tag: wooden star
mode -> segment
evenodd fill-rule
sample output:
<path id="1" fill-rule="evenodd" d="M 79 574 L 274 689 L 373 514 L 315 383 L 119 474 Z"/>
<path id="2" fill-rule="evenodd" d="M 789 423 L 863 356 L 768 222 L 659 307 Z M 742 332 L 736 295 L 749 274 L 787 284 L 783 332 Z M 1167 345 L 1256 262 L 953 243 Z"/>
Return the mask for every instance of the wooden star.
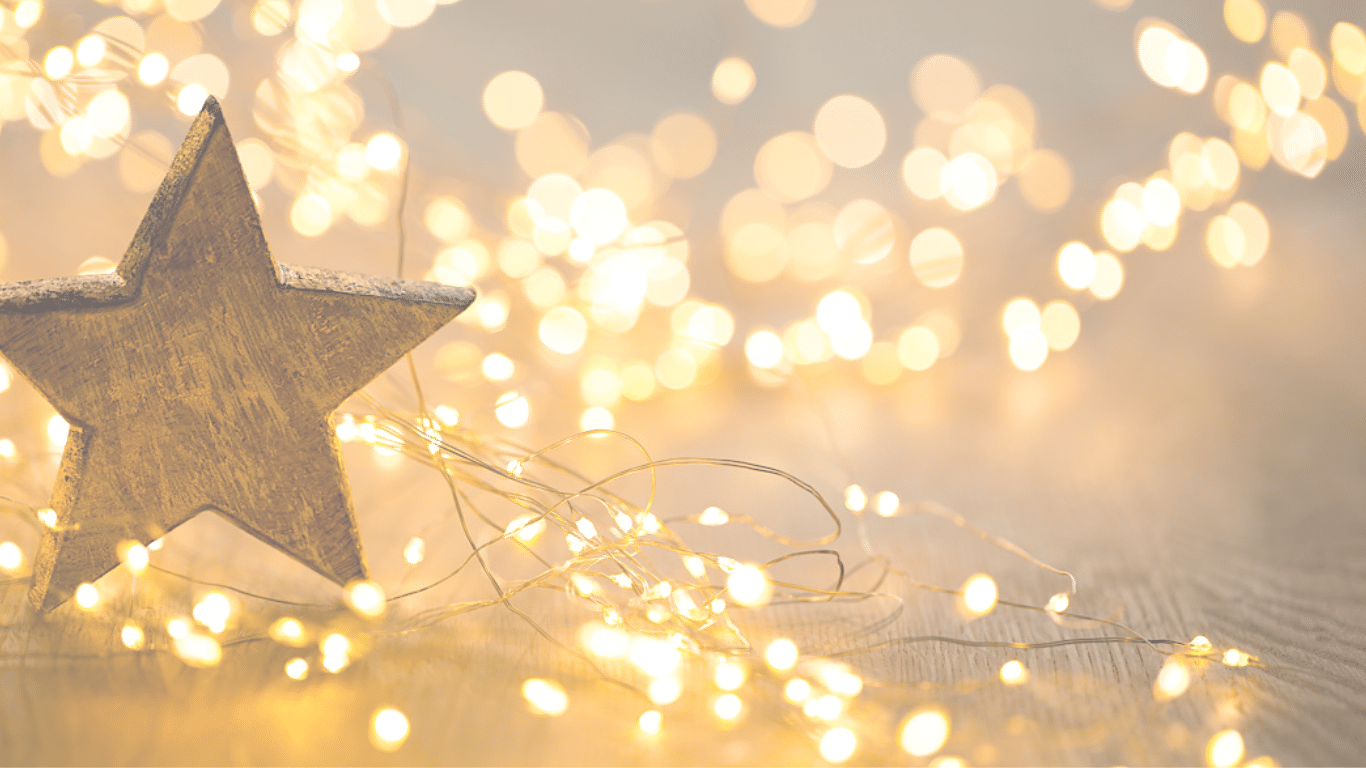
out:
<path id="1" fill-rule="evenodd" d="M 81 583 L 93 581 L 119 564 L 118 548 L 124 541 L 151 542 L 202 511 L 212 510 L 339 584 L 367 577 L 358 528 L 329 414 L 348 397 L 465 309 L 475 297 L 470 289 L 277 265 L 268 250 L 255 206 L 218 103 L 210 98 L 191 128 L 115 274 L 0 284 L 0 350 L 71 425 L 51 500 L 57 524 L 44 532 L 36 556 L 30 600 L 39 611 L 48 611 L 68 599 Z"/>

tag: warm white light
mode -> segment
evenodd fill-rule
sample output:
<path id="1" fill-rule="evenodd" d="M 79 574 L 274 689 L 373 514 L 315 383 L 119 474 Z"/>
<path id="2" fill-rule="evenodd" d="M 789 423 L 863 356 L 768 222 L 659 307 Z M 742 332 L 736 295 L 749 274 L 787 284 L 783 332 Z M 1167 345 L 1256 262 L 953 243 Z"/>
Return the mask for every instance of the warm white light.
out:
<path id="1" fill-rule="evenodd" d="M 346 602 L 358 615 L 368 618 L 374 618 L 383 614 L 386 605 L 384 592 L 380 586 L 372 581 L 358 581 L 352 583 L 346 590 Z"/>
<path id="2" fill-rule="evenodd" d="M 20 568 L 23 562 L 23 553 L 19 546 L 13 542 L 6 541 L 0 544 L 0 568 L 8 572 L 13 572 Z"/>
<path id="3" fill-rule="evenodd" d="M 821 739 L 819 749 L 823 758 L 832 763 L 841 763 L 849 759 L 853 754 L 857 745 L 857 738 L 851 730 L 842 727 L 833 729 L 825 734 Z"/>
<path id="4" fill-rule="evenodd" d="M 1154 684 L 1154 697 L 1160 701 L 1170 700 L 1179 697 L 1187 691 L 1191 682 L 1191 676 L 1188 666 L 1181 660 L 1174 657 L 1168 659 L 1161 669 Z"/>
<path id="5" fill-rule="evenodd" d="M 845 490 L 845 502 L 846 508 L 853 512 L 857 513 L 861 512 L 866 508 L 868 501 L 867 495 L 859 485 L 855 484 L 851 484 Z"/>
<path id="6" fill-rule="evenodd" d="M 127 623 L 121 630 L 120 637 L 122 644 L 131 650 L 139 650 L 145 645 L 145 633 L 140 627 L 132 623 Z"/>
<path id="7" fill-rule="evenodd" d="M 1015 686 L 1027 682 L 1029 676 L 1029 672 L 1019 660 L 1010 660 L 1001 667 L 999 675 L 1001 680 L 1007 685 Z"/>
<path id="8" fill-rule="evenodd" d="M 879 516 L 886 517 L 890 517 L 896 514 L 900 508 L 900 501 L 898 495 L 891 491 L 883 491 L 876 494 L 873 499 L 873 504 L 874 510 Z"/>
<path id="9" fill-rule="evenodd" d="M 770 581 L 761 569 L 752 565 L 743 565 L 731 572 L 727 579 L 727 589 L 736 604 L 748 607 L 760 606 L 767 603 L 772 598 L 772 586 Z"/>
<path id="10" fill-rule="evenodd" d="M 176 98 L 177 108 L 184 116 L 194 116 L 200 112 L 209 95 L 207 90 L 201 85 L 197 83 L 189 83 L 182 88 Z"/>
<path id="11" fill-rule="evenodd" d="M 950 732 L 950 723 L 947 715 L 937 709 L 914 713 L 905 720 L 900 730 L 899 743 L 904 750 L 913 756 L 922 757 L 935 753 L 944 746 Z"/>
<path id="12" fill-rule="evenodd" d="M 410 729 L 409 721 L 401 711 L 393 708 L 385 708 L 378 711 L 373 717 L 371 731 L 371 744 L 381 751 L 394 751 L 400 748 L 408 737 Z"/>
<path id="13" fill-rule="evenodd" d="M 774 670 L 783 671 L 791 669 L 796 663 L 799 657 L 799 652 L 795 642 L 785 638 L 781 638 L 770 642 L 765 651 L 765 660 Z"/>
<path id="14" fill-rule="evenodd" d="M 147 55 L 140 61 L 138 68 L 138 78 L 145 86 L 155 86 L 164 81 L 169 71 L 169 62 L 163 54 L 153 52 Z"/>
<path id="15" fill-rule="evenodd" d="M 54 446 L 61 447 L 65 445 L 69 434 L 69 423 L 59 415 L 54 415 L 48 421 L 46 430 L 49 440 Z"/>
<path id="16" fill-rule="evenodd" d="M 303 658 L 295 657 L 287 662 L 285 666 L 285 672 L 288 677 L 296 681 L 305 679 L 308 675 L 309 665 L 307 661 Z"/>
<path id="17" fill-rule="evenodd" d="M 528 422 L 530 414 L 530 404 L 526 397 L 516 392 L 509 392 L 500 396 L 496 401 L 494 411 L 496 419 L 504 426 L 510 428 L 520 428 Z"/>
<path id="18" fill-rule="evenodd" d="M 656 735 L 662 730 L 662 714 L 656 710 L 649 710 L 641 714 L 638 720 L 638 727 L 644 733 L 650 735 Z"/>
<path id="19" fill-rule="evenodd" d="M 420 537 L 413 537 L 407 543 L 404 548 L 403 553 L 405 561 L 410 565 L 416 565 L 422 563 L 425 557 L 425 541 Z"/>
<path id="20" fill-rule="evenodd" d="M 1236 765 L 1242 760 L 1245 750 L 1244 740 L 1237 730 L 1229 729 L 1217 733 L 1210 741 L 1207 747 L 1207 759 L 1210 765 L 1216 768 L 1229 768 Z"/>
<path id="21" fill-rule="evenodd" d="M 75 591 L 75 600 L 79 608 L 88 611 L 94 609 L 98 603 L 100 598 L 98 591 L 94 585 L 89 583 L 81 583 Z"/>
<path id="22" fill-rule="evenodd" d="M 739 697 L 734 694 L 727 694 L 720 696 L 714 704 L 714 711 L 717 717 L 724 721 L 732 721 L 739 717 L 743 708 L 743 704 Z"/>
<path id="23" fill-rule="evenodd" d="M 532 678 L 525 681 L 522 687 L 522 694 L 530 706 L 532 713 L 549 716 L 560 716 L 567 710 L 569 702 L 567 694 L 562 686 L 556 681 L 538 678 Z"/>
<path id="24" fill-rule="evenodd" d="M 380 131 L 367 142 L 364 152 L 367 163 L 373 168 L 380 171 L 391 171 L 398 167 L 403 155 L 403 146 L 397 137 L 390 133 Z"/>
<path id="25" fill-rule="evenodd" d="M 998 592 L 996 584 L 990 576 L 983 574 L 979 574 L 970 578 L 963 588 L 963 604 L 970 613 L 980 616 L 985 615 L 993 610 L 997 602 Z"/>

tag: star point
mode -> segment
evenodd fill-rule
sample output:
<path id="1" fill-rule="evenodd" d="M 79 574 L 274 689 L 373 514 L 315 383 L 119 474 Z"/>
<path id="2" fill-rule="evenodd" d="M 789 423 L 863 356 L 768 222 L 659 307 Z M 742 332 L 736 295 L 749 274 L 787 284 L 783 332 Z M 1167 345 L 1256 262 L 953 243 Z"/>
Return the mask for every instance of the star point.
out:
<path id="1" fill-rule="evenodd" d="M 42 534 L 29 599 L 42 612 L 65 602 L 82 582 L 93 581 L 118 565 L 118 544 L 130 540 L 148 543 L 201 512 L 211 509 L 340 585 L 366 576 L 366 567 L 338 446 L 328 417 L 344 400 L 465 309 L 474 299 L 470 289 L 276 265 L 266 244 L 254 205 L 218 103 L 211 98 L 195 121 L 115 274 L 0 284 L 0 351 L 71 424 L 50 506 L 57 512 L 57 525 Z"/>

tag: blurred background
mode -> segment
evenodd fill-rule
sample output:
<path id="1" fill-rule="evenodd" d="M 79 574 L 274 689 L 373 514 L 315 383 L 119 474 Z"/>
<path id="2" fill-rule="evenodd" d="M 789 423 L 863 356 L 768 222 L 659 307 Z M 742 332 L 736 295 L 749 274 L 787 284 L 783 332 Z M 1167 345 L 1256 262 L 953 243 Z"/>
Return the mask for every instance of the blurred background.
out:
<path id="1" fill-rule="evenodd" d="M 354 669 L 299 693 L 270 693 L 223 727 L 214 705 L 287 683 L 270 651 L 235 650 L 196 687 L 136 662 L 100 680 L 77 680 L 63 663 L 3 672 L 35 698 L 6 698 L 11 762 L 368 762 L 391 759 L 365 745 L 367 713 L 387 696 L 414 724 L 397 762 L 622 763 L 930 762 L 937 755 L 875 745 L 929 695 L 957 719 L 944 754 L 969 763 L 1240 763 L 1263 754 L 1288 763 L 1349 763 L 1361 754 L 1363 587 L 1363 280 L 1366 21 L 1353 3 L 1096 1 L 913 3 L 866 0 L 458 0 L 137 0 L 48 3 L 24 0 L 0 7 L 0 276 L 11 281 L 108 271 L 119 260 L 205 95 L 219 97 L 278 262 L 475 286 L 478 302 L 414 354 L 424 405 L 444 430 L 536 448 L 588 429 L 619 429 L 656 457 L 712 456 L 779 467 L 808 482 L 837 508 L 849 533 L 833 546 L 855 563 L 875 550 L 919 581 L 957 590 L 975 572 L 991 573 L 1003 598 L 1041 607 L 1067 583 L 919 511 L 918 500 L 936 501 L 1080 578 L 1075 609 L 1185 644 L 1198 634 L 1253 654 L 1271 669 L 1204 669 L 1179 701 L 1154 690 L 1162 656 L 1139 648 L 1076 648 L 1035 659 L 1033 694 L 1001 689 L 1002 650 L 900 645 L 849 658 L 880 698 L 848 725 L 859 747 L 825 749 L 826 721 L 754 695 L 739 727 L 706 706 L 665 713 L 662 736 L 616 711 L 618 693 L 515 621 L 471 615 L 412 645 L 381 644 Z M 358 399 L 336 415 L 373 577 L 390 595 L 439 577 L 469 552 L 442 479 L 374 435 L 386 418 Z M 872 635 L 858 624 L 881 614 L 771 606 L 752 618 L 754 637 L 792 636 L 802 648 L 934 634 L 988 641 L 1040 641 L 1098 633 L 1033 616 L 971 620 L 913 590 L 897 623 Z M 53 409 L 6 367 L 0 408 L 0 451 L 17 519 L 0 518 L 0 534 L 24 555 L 9 572 L 24 578 L 36 539 L 31 510 L 45 506 L 65 432 Z M 165 568 L 291 600 L 335 600 L 336 587 L 207 514 L 174 531 L 156 556 Z M 800 539 L 823 537 L 831 525 L 811 499 L 772 478 L 695 466 L 661 473 L 655 499 L 661 517 L 696 517 L 712 505 Z M 786 550 L 742 527 L 695 519 L 677 529 L 698 550 L 763 561 Z M 62 646 L 9 589 L 10 650 L 29 662 Z M 528 714 L 521 678 L 556 669 L 576 704 L 560 719 Z M 624 441 L 573 442 L 565 460 L 595 478 L 641 460 Z M 121 716 L 158 737 L 142 737 L 73 713 L 93 701 L 116 702 L 150 679 L 166 687 Z M 378 404 L 413 419 L 420 403 L 405 365 L 368 388 Z M 535 604 L 570 636 L 583 619 L 560 593 Z M 474 578 L 411 611 L 484 595 Z M 490 556 L 509 575 L 535 564 L 515 553 Z M 1215 738 L 1232 729 L 1247 743 L 1234 760 Z M 799 566 L 812 583 L 831 578 L 829 564 Z M 76 746 L 68 736 L 94 727 L 100 736 Z M 169 589 L 155 621 L 177 610 Z"/>

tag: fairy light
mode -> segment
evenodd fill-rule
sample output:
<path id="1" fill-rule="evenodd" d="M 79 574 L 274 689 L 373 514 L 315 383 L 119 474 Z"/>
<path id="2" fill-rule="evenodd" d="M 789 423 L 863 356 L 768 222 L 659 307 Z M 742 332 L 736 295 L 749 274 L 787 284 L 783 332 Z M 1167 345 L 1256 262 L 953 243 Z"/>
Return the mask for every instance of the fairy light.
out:
<path id="1" fill-rule="evenodd" d="M 784 695 L 787 700 L 795 704 L 800 704 L 806 701 L 811 695 L 811 686 L 805 679 L 799 678 L 793 678 L 784 685 Z"/>
<path id="2" fill-rule="evenodd" d="M 351 661 L 352 643 L 348 638 L 339 633 L 329 633 L 322 640 L 319 645 L 323 657 L 322 665 L 325 670 L 331 673 L 338 673 L 348 666 Z"/>
<path id="3" fill-rule="evenodd" d="M 1216 733 L 1207 744 L 1206 755 L 1208 763 L 1214 768 L 1229 768 L 1241 762 L 1245 753 L 1245 746 L 1243 737 L 1237 730 L 1229 729 Z"/>
<path id="4" fill-rule="evenodd" d="M 17 448 L 13 440 L 6 438 L 0 438 L 0 458 L 7 460 L 13 460 L 17 455 Z"/>
<path id="5" fill-rule="evenodd" d="M 192 612 L 192 618 L 215 634 L 220 634 L 225 630 L 233 609 L 231 602 L 221 591 L 211 591 L 203 596 L 194 606 Z"/>
<path id="6" fill-rule="evenodd" d="M 177 657 L 188 666 L 202 668 L 217 666 L 222 661 L 222 649 L 218 641 L 211 636 L 192 631 L 186 631 L 178 637 L 174 637 L 173 650 Z"/>
<path id="7" fill-rule="evenodd" d="M 123 645 L 127 648 L 134 651 L 142 649 L 145 644 L 145 634 L 142 628 L 135 624 L 130 622 L 125 624 L 122 628 L 120 634 L 120 639 Z"/>
<path id="8" fill-rule="evenodd" d="M 661 732 L 663 721 L 662 714 L 657 710 L 648 710 L 641 714 L 637 721 L 638 727 L 642 733 L 652 736 L 657 735 Z"/>
<path id="9" fill-rule="evenodd" d="M 780 638 L 769 643 L 764 652 L 765 660 L 770 667 L 779 672 L 790 670 L 795 666 L 799 657 L 799 650 L 794 642 L 785 638 Z"/>
<path id="10" fill-rule="evenodd" d="M 991 612 L 997 604 L 998 592 L 996 583 L 990 576 L 983 574 L 976 574 L 967 581 L 962 589 L 962 604 L 970 614 L 977 616 L 983 616 Z"/>
<path id="11" fill-rule="evenodd" d="M 96 587 L 90 583 L 82 583 L 76 589 L 74 595 L 75 602 L 79 608 L 85 611 L 90 611 L 97 607 L 100 600 L 100 594 Z"/>
<path id="12" fill-rule="evenodd" d="M 948 716 L 940 710 L 932 709 L 913 713 L 904 720 L 899 730 L 899 743 L 903 750 L 914 756 L 925 757 L 939 751 L 947 741 L 950 731 L 950 722 Z"/>
<path id="13" fill-rule="evenodd" d="M 736 695 L 732 693 L 727 693 L 717 698 L 713 705 L 713 709 L 714 713 L 718 719 L 724 722 L 728 722 L 736 720 L 742 713 L 744 704 L 741 699 Z"/>
<path id="14" fill-rule="evenodd" d="M 373 581 L 366 580 L 354 582 L 347 587 L 345 594 L 347 605 L 358 615 L 365 618 L 373 619 L 382 615 L 386 607 L 386 601 L 383 589 Z"/>
<path id="15" fill-rule="evenodd" d="M 1030 676 L 1029 671 L 1019 660 L 1011 660 L 1003 664 L 999 672 L 999 676 L 1002 682 L 1009 686 L 1016 686 L 1021 685 L 1027 682 Z"/>
<path id="16" fill-rule="evenodd" d="M 1244 667 L 1248 665 L 1250 661 L 1250 657 L 1246 654 L 1235 648 L 1230 648 L 1225 653 L 1223 657 L 1223 663 L 1228 666 L 1235 667 Z"/>
<path id="17" fill-rule="evenodd" d="M 1185 693 L 1191 684 L 1191 675 L 1188 667 L 1181 659 L 1173 657 L 1166 661 L 1160 671 L 1154 683 L 1154 697 L 1160 701 L 1168 701 L 1179 697 Z"/>
<path id="18" fill-rule="evenodd" d="M 808 699 L 803 703 L 802 711 L 807 717 L 828 722 L 838 719 L 843 712 L 844 705 L 840 698 L 831 694 L 828 694 Z"/>
<path id="19" fill-rule="evenodd" d="M 1197 635 L 1190 641 L 1189 645 L 1192 653 L 1200 655 L 1211 653 L 1213 650 L 1213 646 L 1210 640 L 1203 635 Z"/>
<path id="20" fill-rule="evenodd" d="M 725 525 L 730 519 L 728 514 L 723 510 L 714 506 L 706 508 L 701 514 L 698 519 L 699 524 L 707 526 L 718 526 Z"/>
<path id="21" fill-rule="evenodd" d="M 47 423 L 46 431 L 50 442 L 57 447 L 63 447 L 67 441 L 69 434 L 69 425 L 67 421 L 59 415 L 53 415 Z"/>
<path id="22" fill-rule="evenodd" d="M 410 565 L 417 565 L 423 562 L 425 557 L 426 549 L 425 541 L 420 537 L 414 536 L 405 545 L 403 552 L 404 560 Z"/>
<path id="23" fill-rule="evenodd" d="M 659 706 L 664 706 L 674 703 L 681 697 L 683 690 L 682 682 L 677 677 L 667 676 L 652 679 L 647 687 L 647 694 L 651 702 Z"/>
<path id="24" fill-rule="evenodd" d="M 17 571 L 22 567 L 24 561 L 22 549 L 15 543 L 10 541 L 0 542 L 0 568 L 9 573 L 13 573 Z"/>
<path id="25" fill-rule="evenodd" d="M 378 710 L 372 717 L 370 732 L 370 742 L 378 750 L 388 752 L 396 751 L 401 748 L 408 738 L 410 731 L 410 724 L 407 717 L 397 709 L 389 707 Z"/>
<path id="26" fill-rule="evenodd" d="M 681 651 L 667 641 L 649 637 L 641 637 L 633 640 L 629 654 L 630 661 L 645 674 L 653 678 L 662 678 L 672 676 L 682 663 L 683 657 Z"/>
<path id="27" fill-rule="evenodd" d="M 747 607 L 754 607 L 764 605 L 771 599 L 773 592 L 772 585 L 769 579 L 759 567 L 751 565 L 743 565 L 730 572 L 727 578 L 727 591 L 735 603 Z"/>
<path id="28" fill-rule="evenodd" d="M 894 516 L 900 509 L 901 504 L 898 495 L 890 491 L 882 491 L 873 496 L 873 506 L 874 510 L 879 516 L 886 517 Z"/>
<path id="29" fill-rule="evenodd" d="M 717 664 L 714 675 L 714 681 L 717 687 L 724 691 L 736 691 L 744 684 L 748 677 L 748 668 L 744 663 L 727 659 L 723 659 Z"/>
<path id="30" fill-rule="evenodd" d="M 567 711 L 569 704 L 569 698 L 563 686 L 554 680 L 538 678 L 529 678 L 523 684 L 521 690 L 523 697 L 527 702 L 531 711 L 535 714 L 552 717 L 560 716 Z"/>
<path id="31" fill-rule="evenodd" d="M 852 757 L 857 747 L 857 737 L 851 729 L 839 727 L 830 730 L 823 735 L 819 743 L 819 750 L 823 758 L 832 763 L 843 763 Z"/>
<path id="32" fill-rule="evenodd" d="M 848 510 L 855 513 L 862 513 L 868 504 L 868 498 L 862 487 L 856 484 L 852 484 L 846 487 L 844 494 L 845 505 Z"/>
<path id="33" fill-rule="evenodd" d="M 188 622 L 181 618 L 176 617 L 168 620 L 166 624 L 166 631 L 168 636 L 175 640 L 179 640 L 188 636 L 191 630 Z"/>
<path id="34" fill-rule="evenodd" d="M 392 171 L 397 167 L 403 156 L 403 147 L 398 138 L 391 133 L 381 132 L 374 135 L 365 145 L 364 154 L 366 162 L 373 168 L 380 171 Z"/>
<path id="35" fill-rule="evenodd" d="M 281 617 L 271 624 L 268 633 L 272 639 L 281 644 L 293 647 L 304 647 L 308 642 L 305 630 L 301 622 L 291 617 Z"/>
<path id="36" fill-rule="evenodd" d="M 307 660 L 299 657 L 295 657 L 286 662 L 284 669 L 286 676 L 295 681 L 301 681 L 307 678 L 309 671 L 309 664 Z"/>

